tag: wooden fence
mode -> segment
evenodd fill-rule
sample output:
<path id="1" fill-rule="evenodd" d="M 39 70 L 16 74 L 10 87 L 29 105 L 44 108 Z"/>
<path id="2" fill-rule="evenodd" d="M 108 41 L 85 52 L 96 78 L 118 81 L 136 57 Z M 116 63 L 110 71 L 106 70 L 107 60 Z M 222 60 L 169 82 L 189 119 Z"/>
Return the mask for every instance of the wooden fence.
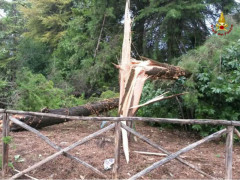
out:
<path id="1" fill-rule="evenodd" d="M 181 158 L 179 156 L 187 152 L 204 143 L 212 140 L 218 138 L 224 134 L 227 134 L 226 144 L 225 169 L 226 169 L 225 176 L 226 179 L 232 179 L 232 159 L 233 137 L 234 131 L 240 138 L 240 134 L 234 126 L 240 126 L 240 122 L 236 121 L 221 120 L 201 119 L 181 119 L 159 118 L 128 117 L 87 117 L 69 116 L 46 113 L 30 112 L 11 110 L 0 109 L 3 119 L 3 138 L 9 136 L 9 123 L 10 121 L 35 134 L 44 141 L 50 146 L 56 150 L 56 152 L 50 156 L 31 166 L 24 170 L 19 172 L 9 179 L 15 179 L 42 165 L 59 156 L 59 155 L 63 155 L 77 162 L 90 169 L 97 174 L 103 178 L 110 179 L 96 168 L 84 161 L 68 153 L 68 151 L 80 145 L 85 143 L 90 140 L 111 129 L 115 128 L 115 144 L 114 153 L 115 162 L 114 164 L 112 178 L 118 179 L 118 171 L 120 164 L 120 151 L 121 129 L 122 128 L 139 138 L 156 149 L 168 155 L 168 156 L 155 163 L 141 171 L 129 178 L 129 179 L 133 180 L 138 178 L 148 173 L 166 163 L 174 159 L 175 159 L 187 166 L 202 174 L 206 177 L 212 179 L 217 179 L 212 176 L 204 172 L 192 164 Z M 185 147 L 178 151 L 174 153 L 169 152 L 159 145 L 153 142 L 146 137 L 137 132 L 133 129 L 120 122 L 123 121 L 150 121 L 162 123 L 192 124 L 219 125 L 223 125 L 227 127 L 221 130 L 198 141 Z M 67 147 L 63 149 L 54 143 L 40 132 L 26 124 L 17 119 L 10 115 L 13 114 L 18 114 L 53 117 L 71 120 L 98 121 L 110 121 L 115 122 L 108 126 L 89 135 Z M 3 152 L 2 167 L 2 175 L 4 179 L 8 171 L 8 157 L 9 145 L 3 141 L 3 147 L 2 154 Z M 28 177 L 32 178 L 31 176 Z"/>

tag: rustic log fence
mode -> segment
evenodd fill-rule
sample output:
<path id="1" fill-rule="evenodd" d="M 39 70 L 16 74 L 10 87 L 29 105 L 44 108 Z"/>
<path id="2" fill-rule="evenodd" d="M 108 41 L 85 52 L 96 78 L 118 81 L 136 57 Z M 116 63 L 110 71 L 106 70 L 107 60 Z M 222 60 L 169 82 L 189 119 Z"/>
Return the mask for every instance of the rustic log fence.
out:
<path id="1" fill-rule="evenodd" d="M 3 118 L 2 127 L 2 132 L 3 138 L 9 136 L 9 126 L 10 122 L 14 123 L 23 128 L 35 134 L 50 146 L 56 150 L 56 153 L 53 154 L 33 165 L 22 171 L 17 171 L 17 173 L 9 179 L 14 179 L 18 178 L 32 170 L 40 166 L 61 155 L 63 155 L 79 163 L 88 168 L 97 174 L 102 178 L 109 179 L 109 178 L 96 168 L 84 161 L 68 153 L 68 151 L 78 146 L 83 144 L 92 139 L 114 128 L 115 128 L 115 145 L 114 154 L 115 162 L 114 164 L 112 178 L 118 179 L 118 172 L 120 165 L 120 154 L 121 132 L 121 128 L 134 135 L 140 139 L 163 153 L 167 154 L 167 156 L 159 161 L 154 163 L 150 166 L 141 171 L 129 178 L 129 179 L 133 180 L 145 175 L 153 170 L 170 161 L 175 159 L 187 166 L 202 174 L 206 177 L 212 179 L 216 179 L 216 178 L 204 172 L 192 164 L 181 158 L 179 156 L 204 143 L 220 137 L 224 134 L 227 134 L 226 143 L 226 153 L 225 164 L 226 168 L 225 175 L 225 179 L 232 179 L 232 162 L 233 140 L 233 132 L 240 138 L 240 134 L 234 126 L 240 126 L 240 122 L 236 121 L 221 120 L 201 119 L 181 119 L 159 118 L 128 117 L 87 117 L 69 116 L 46 113 L 30 112 L 11 110 L 0 109 L 0 114 L 2 114 L 2 120 Z M 227 126 L 227 128 L 221 130 L 198 141 L 189 145 L 178 151 L 174 153 L 169 152 L 159 145 L 156 144 L 144 136 L 122 123 L 122 121 L 152 121 L 162 123 L 192 124 L 197 124 L 220 125 Z M 40 116 L 47 117 L 52 117 L 70 120 L 99 121 L 112 121 L 113 123 L 102 129 L 89 135 L 67 147 L 63 149 L 54 143 L 52 141 L 37 130 L 15 118 L 12 114 L 20 114 Z M 8 170 L 8 163 L 9 145 L 2 140 L 2 174 L 3 178 L 7 176 Z M 35 178 L 28 176 L 33 179 Z"/>

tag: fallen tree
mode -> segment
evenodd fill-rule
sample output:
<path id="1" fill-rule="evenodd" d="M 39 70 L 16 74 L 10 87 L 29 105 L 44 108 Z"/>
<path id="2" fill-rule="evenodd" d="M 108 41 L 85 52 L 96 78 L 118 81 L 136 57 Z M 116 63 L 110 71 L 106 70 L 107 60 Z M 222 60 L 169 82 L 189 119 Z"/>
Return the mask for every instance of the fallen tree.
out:
<path id="1" fill-rule="evenodd" d="M 81 106 L 73 107 L 69 108 L 53 109 L 48 109 L 46 108 L 41 111 L 45 113 L 50 113 L 54 114 L 72 116 L 81 116 L 98 115 L 99 113 L 106 112 L 113 109 L 117 108 L 119 103 L 119 98 L 111 98 L 113 99 L 108 99 Z M 69 121 L 69 120 L 52 117 L 31 116 L 29 115 L 13 115 L 14 117 L 27 124 L 37 129 L 44 127 Z M 17 125 L 13 124 L 10 125 L 10 130 L 13 131 L 17 131 L 24 130 L 24 129 Z"/>
<path id="2" fill-rule="evenodd" d="M 97 115 L 103 112 L 106 112 L 113 109 L 118 108 L 119 102 L 119 98 L 114 98 L 112 99 L 108 99 L 101 101 L 88 104 L 81 106 L 73 107 L 69 108 L 53 109 L 43 109 L 42 112 L 46 113 L 50 113 L 54 114 L 72 116 L 82 116 Z M 150 65 L 145 69 L 147 75 L 152 78 L 158 78 L 162 79 L 175 80 L 182 76 L 189 77 L 191 74 L 188 72 L 179 67 L 163 63 L 159 63 L 150 59 L 141 57 L 147 61 L 144 61 Z M 37 129 L 48 126 L 61 123 L 68 121 L 69 120 L 60 119 L 52 117 L 44 117 L 25 115 L 14 115 L 16 118 Z M 12 123 L 10 127 L 11 131 L 14 131 L 25 130 L 20 127 Z M 141 62 L 134 60 L 133 61 L 132 65 L 134 66 L 138 66 Z M 120 68 L 118 65 L 116 66 Z"/>

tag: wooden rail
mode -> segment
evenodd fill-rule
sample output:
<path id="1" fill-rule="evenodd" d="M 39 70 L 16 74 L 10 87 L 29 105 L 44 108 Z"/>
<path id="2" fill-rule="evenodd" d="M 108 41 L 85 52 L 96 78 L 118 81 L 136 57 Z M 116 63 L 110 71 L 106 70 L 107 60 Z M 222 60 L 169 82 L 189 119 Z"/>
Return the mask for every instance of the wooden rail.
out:
<path id="1" fill-rule="evenodd" d="M 183 124 L 191 124 L 210 125 L 215 125 L 234 126 L 240 126 L 240 122 L 238 121 L 224 120 L 204 119 L 183 119 L 165 118 L 161 118 L 141 117 L 89 117 L 81 116 L 83 117 L 75 116 L 70 116 L 53 114 L 49 113 L 31 112 L 24 111 L 10 110 L 0 109 L 0 113 L 19 114 L 29 115 L 42 116 L 59 118 L 63 119 L 74 120 L 93 121 L 114 121 L 112 122 L 121 121 L 147 121 L 163 123 Z"/>
<path id="2" fill-rule="evenodd" d="M 186 147 L 178 151 L 155 163 L 138 173 L 131 177 L 130 180 L 134 180 L 146 174 L 162 165 L 176 158 L 180 155 L 187 152 L 204 143 L 217 138 L 219 137 L 226 132 L 226 129 L 224 129 L 222 130 L 217 132 L 201 140 L 189 145 Z"/>
<path id="3" fill-rule="evenodd" d="M 100 171 L 91 165 L 66 152 L 78 146 L 115 127 L 115 163 L 113 169 L 113 173 L 112 178 L 117 180 L 119 175 L 118 171 L 120 166 L 120 155 L 121 133 L 121 128 L 123 128 L 132 134 L 136 136 L 153 147 L 164 153 L 168 155 L 168 156 L 150 166 L 134 175 L 130 178 L 131 180 L 136 179 L 148 173 L 162 165 L 174 159 L 193 169 L 197 172 L 202 174 L 206 177 L 212 179 L 217 179 L 212 176 L 202 171 L 192 164 L 181 158 L 178 156 L 204 143 L 217 138 L 221 136 L 222 134 L 227 133 L 226 144 L 226 150 L 225 167 L 226 165 L 225 179 L 232 179 L 232 161 L 233 139 L 233 132 L 240 138 L 240 133 L 233 126 L 240 126 L 240 122 L 236 121 L 221 120 L 203 119 L 183 119 L 161 118 L 154 118 L 132 117 L 85 117 L 69 116 L 35 112 L 30 112 L 11 110 L 0 109 L 0 113 L 2 114 L 3 124 L 3 139 L 9 136 L 9 121 L 10 121 L 35 134 L 45 142 L 57 151 L 57 152 L 37 163 L 22 171 L 20 171 L 10 179 L 15 179 L 20 177 L 30 171 L 42 165 L 60 155 L 63 155 L 81 164 L 90 169 L 101 177 L 106 179 L 109 178 Z M 222 125 L 227 126 L 227 128 L 217 132 L 178 151 L 174 153 L 169 152 L 162 147 L 156 144 L 147 138 L 121 122 L 122 121 L 152 121 L 162 123 L 192 124 L 218 125 Z M 114 122 L 114 123 L 86 137 L 63 149 L 58 146 L 45 136 L 37 130 L 15 118 L 11 117 L 12 114 L 20 114 L 40 116 L 44 116 L 60 118 L 71 120 L 98 121 L 110 121 Z M 3 151 L 2 170 L 2 174 L 3 178 L 7 176 L 8 170 L 8 157 L 9 145 L 3 141 Z"/>
<path id="4" fill-rule="evenodd" d="M 35 134 L 49 145 L 56 150 L 60 151 L 61 149 L 60 147 L 55 144 L 51 142 L 51 140 L 35 129 L 18 120 L 14 118 L 11 118 L 10 116 L 10 120 L 16 124 L 31 132 Z M 89 168 L 96 173 L 102 177 L 107 178 L 107 176 L 105 175 L 97 169 L 92 166 L 89 164 L 83 161 L 76 157 L 71 155 L 65 151 L 64 152 L 63 156 L 64 155 L 69 158 L 76 161 L 81 164 L 88 168 Z"/>

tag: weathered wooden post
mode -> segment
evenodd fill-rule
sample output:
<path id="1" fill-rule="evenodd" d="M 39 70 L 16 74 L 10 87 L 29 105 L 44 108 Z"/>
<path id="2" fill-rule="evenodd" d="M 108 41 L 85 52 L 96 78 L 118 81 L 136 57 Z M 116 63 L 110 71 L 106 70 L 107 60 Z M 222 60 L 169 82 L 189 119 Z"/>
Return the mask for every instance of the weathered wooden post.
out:
<path id="1" fill-rule="evenodd" d="M 112 179 L 118 179 L 118 172 L 120 165 L 119 167 L 120 161 L 120 151 L 121 135 L 121 121 L 114 123 L 116 124 L 115 129 L 115 148 L 114 152 L 115 154 L 115 158 L 114 156 L 115 160 L 113 170 L 113 174 Z"/>
<path id="2" fill-rule="evenodd" d="M 233 134 L 234 126 L 229 126 L 227 127 L 227 131 L 226 148 L 225 164 L 226 170 L 225 175 L 225 179 L 232 179 L 232 158 L 233 142 Z"/>
<path id="3" fill-rule="evenodd" d="M 9 119 L 7 113 L 3 113 L 3 128 L 2 139 L 3 137 L 2 142 L 2 176 L 3 178 L 6 177 L 6 176 L 8 172 L 8 158 L 9 144 L 4 142 L 5 139 L 8 135 L 9 137 Z"/>

